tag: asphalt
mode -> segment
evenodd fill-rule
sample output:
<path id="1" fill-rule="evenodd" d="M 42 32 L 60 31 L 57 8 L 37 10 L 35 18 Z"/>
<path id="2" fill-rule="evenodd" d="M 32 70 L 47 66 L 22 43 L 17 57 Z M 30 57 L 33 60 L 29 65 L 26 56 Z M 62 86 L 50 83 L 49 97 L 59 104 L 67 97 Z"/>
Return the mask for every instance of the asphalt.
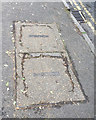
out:
<path id="1" fill-rule="evenodd" d="M 34 3 L 32 4 L 27 2 L 25 3 L 10 3 L 6 2 L 8 3 L 2 3 L 2 52 L 3 50 L 2 57 L 2 70 L 3 68 L 2 77 L 3 81 L 2 82 L 2 91 L 3 93 L 2 98 L 3 96 L 2 103 L 2 117 L 7 118 L 5 117 L 12 118 L 16 117 L 19 118 L 93 118 L 94 116 L 94 56 L 85 40 L 83 38 L 81 34 L 73 23 L 68 11 L 64 7 L 63 3 Z M 77 72 L 79 80 L 79 82 L 81 85 L 84 93 L 87 97 L 87 102 L 83 103 L 75 104 L 65 104 L 61 106 L 57 107 L 47 107 L 43 110 L 33 109 L 19 110 L 15 110 L 13 103 L 14 103 L 14 81 L 13 77 L 14 71 L 14 66 L 13 61 L 6 53 L 6 51 L 13 51 L 14 49 L 14 45 L 12 42 L 12 33 L 10 33 L 13 29 L 9 26 L 13 24 L 13 21 L 22 21 L 26 20 L 31 21 L 34 23 L 51 23 L 56 22 L 57 25 L 60 33 L 61 33 L 61 39 L 65 41 L 64 42 L 66 48 Z M 5 83 L 9 82 L 9 85 Z"/>

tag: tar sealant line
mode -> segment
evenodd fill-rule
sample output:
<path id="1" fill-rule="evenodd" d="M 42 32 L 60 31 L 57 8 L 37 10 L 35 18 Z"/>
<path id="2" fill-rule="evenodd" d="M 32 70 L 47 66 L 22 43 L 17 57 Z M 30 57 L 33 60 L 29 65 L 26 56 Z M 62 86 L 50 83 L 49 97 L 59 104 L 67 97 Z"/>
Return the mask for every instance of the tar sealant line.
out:
<path id="1" fill-rule="evenodd" d="M 78 22 L 74 16 L 70 10 L 70 12 L 71 18 L 73 19 L 74 23 L 75 23 L 82 34 L 82 35 L 88 44 L 91 50 L 96 57 L 96 53 L 94 51 L 94 45 L 91 41 L 86 32 Z M 71 9 L 70 8 L 66 1 L 64 0 L 62 0 L 62 1 L 67 9 L 69 10 Z"/>

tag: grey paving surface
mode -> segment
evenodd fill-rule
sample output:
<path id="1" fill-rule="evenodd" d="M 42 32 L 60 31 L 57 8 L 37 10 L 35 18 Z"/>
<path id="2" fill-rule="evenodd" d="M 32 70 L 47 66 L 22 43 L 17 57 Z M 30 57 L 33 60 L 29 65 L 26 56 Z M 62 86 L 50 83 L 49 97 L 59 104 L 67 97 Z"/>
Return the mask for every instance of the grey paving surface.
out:
<path id="1" fill-rule="evenodd" d="M 0 93 L 2 93 L 2 80 L 1 82 L 2 78 L 2 6 L 0 1 L 0 29 L 1 27 L 0 32 L 0 40 L 1 38 L 0 45 Z M 0 116 L 1 118 L 2 108 L 2 94 L 0 94 Z"/>
<path id="2" fill-rule="evenodd" d="M 24 66 L 24 74 L 26 79 L 25 83 L 26 83 L 28 88 L 27 93 L 26 91 L 27 97 L 23 92 L 23 95 L 21 91 L 23 88 L 23 83 L 21 78 L 18 79 L 17 99 L 17 105 L 22 107 L 25 106 L 25 107 L 33 104 L 46 103 L 57 103 L 63 101 L 67 102 L 72 101 L 81 101 L 85 100 L 85 99 L 82 92 L 81 93 L 80 87 L 78 84 L 78 83 L 71 70 L 70 69 L 70 73 L 74 83 L 74 92 L 71 90 L 73 90 L 72 85 L 70 81 L 70 80 L 69 76 L 65 74 L 66 68 L 63 64 L 64 64 L 62 59 L 46 58 L 36 58 L 38 59 L 31 58 L 26 60 Z M 57 79 L 57 83 L 56 81 Z"/>
<path id="3" fill-rule="evenodd" d="M 59 32 L 57 28 L 56 23 L 48 24 L 40 24 L 24 23 L 16 22 L 15 25 L 15 32 L 16 36 L 15 40 L 16 44 L 15 43 L 16 49 L 16 70 L 19 77 L 17 79 L 17 106 L 24 107 L 31 106 L 29 105 L 44 103 L 48 104 L 48 103 L 52 104 L 56 104 L 63 101 L 68 103 L 73 101 L 82 102 L 86 100 L 86 99 L 83 94 L 78 83 L 77 79 L 72 70 L 72 67 L 67 53 L 65 49 L 64 48 L 63 42 L 60 37 Z"/>
<path id="4" fill-rule="evenodd" d="M 17 55 L 19 52 L 23 53 L 27 53 L 25 52 L 29 53 L 33 52 L 37 53 L 43 52 L 47 53 L 45 52 L 62 52 L 64 51 L 63 47 L 64 48 L 62 40 L 60 38 L 56 24 L 57 23 L 49 24 L 40 24 L 24 23 L 18 23 L 18 21 L 15 25 L 16 31 L 15 29 L 16 33 L 16 41 Z M 21 31 L 19 30 L 22 29 Z M 21 36 L 23 37 L 20 37 Z"/>
<path id="5" fill-rule="evenodd" d="M 39 117 L 48 118 L 57 118 L 90 118 L 94 116 L 94 65 L 94 57 L 90 50 L 90 49 L 84 39 L 76 31 L 76 29 L 71 19 L 70 18 L 69 14 L 65 9 L 62 3 L 33 3 L 33 5 L 30 3 L 17 3 L 19 4 L 11 3 L 12 4 L 7 3 L 3 3 L 2 9 L 3 17 L 2 22 L 3 34 L 2 32 L 3 38 L 3 42 L 2 40 L 3 46 L 3 65 L 8 63 L 8 67 L 3 67 L 3 88 L 2 86 L 3 92 L 3 117 L 18 117 L 41 118 Z M 14 46 L 11 40 L 11 35 L 10 33 L 12 29 L 10 26 L 14 20 L 29 20 L 33 22 L 42 23 L 49 23 L 56 22 L 61 33 L 62 40 L 64 40 L 72 60 L 77 71 L 79 80 L 86 95 L 88 96 L 89 102 L 80 104 L 67 104 L 60 106 L 52 108 L 48 107 L 42 110 L 34 109 L 21 110 L 17 110 L 15 111 L 13 104 L 14 100 L 13 99 L 14 93 L 13 88 L 14 84 L 13 75 L 13 68 L 14 68 L 12 59 L 5 53 L 7 50 L 11 50 L 11 52 L 14 48 Z M 6 87 L 6 82 L 9 82 L 9 91 Z"/>

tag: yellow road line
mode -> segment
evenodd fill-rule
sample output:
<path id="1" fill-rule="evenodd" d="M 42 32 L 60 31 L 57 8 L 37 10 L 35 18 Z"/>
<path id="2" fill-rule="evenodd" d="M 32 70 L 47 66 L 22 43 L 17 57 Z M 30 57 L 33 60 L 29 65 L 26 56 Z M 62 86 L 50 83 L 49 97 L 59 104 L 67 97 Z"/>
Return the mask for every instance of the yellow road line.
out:
<path id="1" fill-rule="evenodd" d="M 78 10 L 73 6 L 73 4 L 72 0 L 69 0 L 70 4 L 72 5 L 74 10 Z"/>
<path id="2" fill-rule="evenodd" d="M 96 24 L 96 22 L 89 11 L 87 9 L 81 1 L 82 0 L 78 0 L 80 4 L 84 9 L 85 11 L 94 23 Z"/>
<path id="3" fill-rule="evenodd" d="M 73 6 L 73 4 L 72 0 L 69 0 L 69 1 L 73 7 L 74 10 L 78 10 Z M 85 19 L 81 13 L 80 13 L 83 19 L 85 20 Z M 80 9 L 80 8 L 79 7 L 79 9 Z"/>
<path id="4" fill-rule="evenodd" d="M 87 23 L 94 33 L 94 28 L 90 21 L 87 21 Z M 82 10 L 81 9 L 78 4 L 77 4 L 75 0 L 72 0 L 78 10 Z M 84 13 L 85 13 L 85 12 L 84 11 Z"/>
<path id="5" fill-rule="evenodd" d="M 80 9 L 81 11 L 81 9 L 78 4 L 77 4 L 75 0 L 72 0 L 75 5 L 79 11 Z"/>
<path id="6" fill-rule="evenodd" d="M 73 2 L 70 0 L 69 1 L 73 7 Z"/>

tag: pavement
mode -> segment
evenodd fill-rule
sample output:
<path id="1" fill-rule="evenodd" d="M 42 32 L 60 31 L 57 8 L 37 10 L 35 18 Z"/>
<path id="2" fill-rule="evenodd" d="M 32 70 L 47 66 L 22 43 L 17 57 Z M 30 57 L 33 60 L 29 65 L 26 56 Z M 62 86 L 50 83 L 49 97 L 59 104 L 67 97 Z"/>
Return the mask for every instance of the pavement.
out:
<path id="1" fill-rule="evenodd" d="M 2 79 L 2 42 L 0 42 L 0 79 Z M 0 113 L 1 113 L 3 112 L 1 112 L 2 110 L 2 94 L 0 96 Z M 2 25 L 2 14 L 0 14 L 0 27 L 3 28 L 1 27 Z M 0 92 L 2 93 L 2 84 L 0 80 Z M 2 30 L 0 30 L 0 35 L 0 39 L 2 39 L 2 35 L 1 34 L 2 34 Z M 2 6 L 0 2 L 0 13 L 2 12 L 2 7 L 1 6 Z M 0 119 L 1 118 L 1 114 L 0 115 Z"/>
<path id="2" fill-rule="evenodd" d="M 82 36 L 82 34 L 78 30 L 74 24 L 71 18 L 69 13 L 64 6 L 64 4 L 60 2 L 56 3 L 57 2 L 51 3 L 32 3 L 28 2 L 24 3 L 22 2 L 14 3 L 16 2 L 8 3 L 10 2 L 4 3 L 3 1 L 2 6 L 2 70 L 3 68 L 2 75 L 2 91 L 3 93 L 2 98 L 3 96 L 2 103 L 2 117 L 5 118 L 93 118 L 94 116 L 94 56 L 90 49 L 88 45 Z M 70 59 L 75 69 L 79 81 L 78 81 L 86 97 L 86 102 L 82 102 L 73 104 L 71 103 L 59 105 L 53 107 L 48 106 L 41 108 L 43 107 L 35 107 L 31 109 L 16 109 L 15 104 L 14 95 L 15 93 L 14 88 L 15 84 L 14 79 L 14 69 L 15 71 L 14 64 L 14 46 L 13 41 L 14 43 L 13 34 L 13 21 L 31 21 L 32 23 L 45 24 L 51 24 L 55 22 L 57 26 L 61 40 L 64 42 L 64 45 L 68 53 Z M 59 68 L 58 65 L 56 69 Z M 26 65 L 27 66 L 28 62 Z"/>

